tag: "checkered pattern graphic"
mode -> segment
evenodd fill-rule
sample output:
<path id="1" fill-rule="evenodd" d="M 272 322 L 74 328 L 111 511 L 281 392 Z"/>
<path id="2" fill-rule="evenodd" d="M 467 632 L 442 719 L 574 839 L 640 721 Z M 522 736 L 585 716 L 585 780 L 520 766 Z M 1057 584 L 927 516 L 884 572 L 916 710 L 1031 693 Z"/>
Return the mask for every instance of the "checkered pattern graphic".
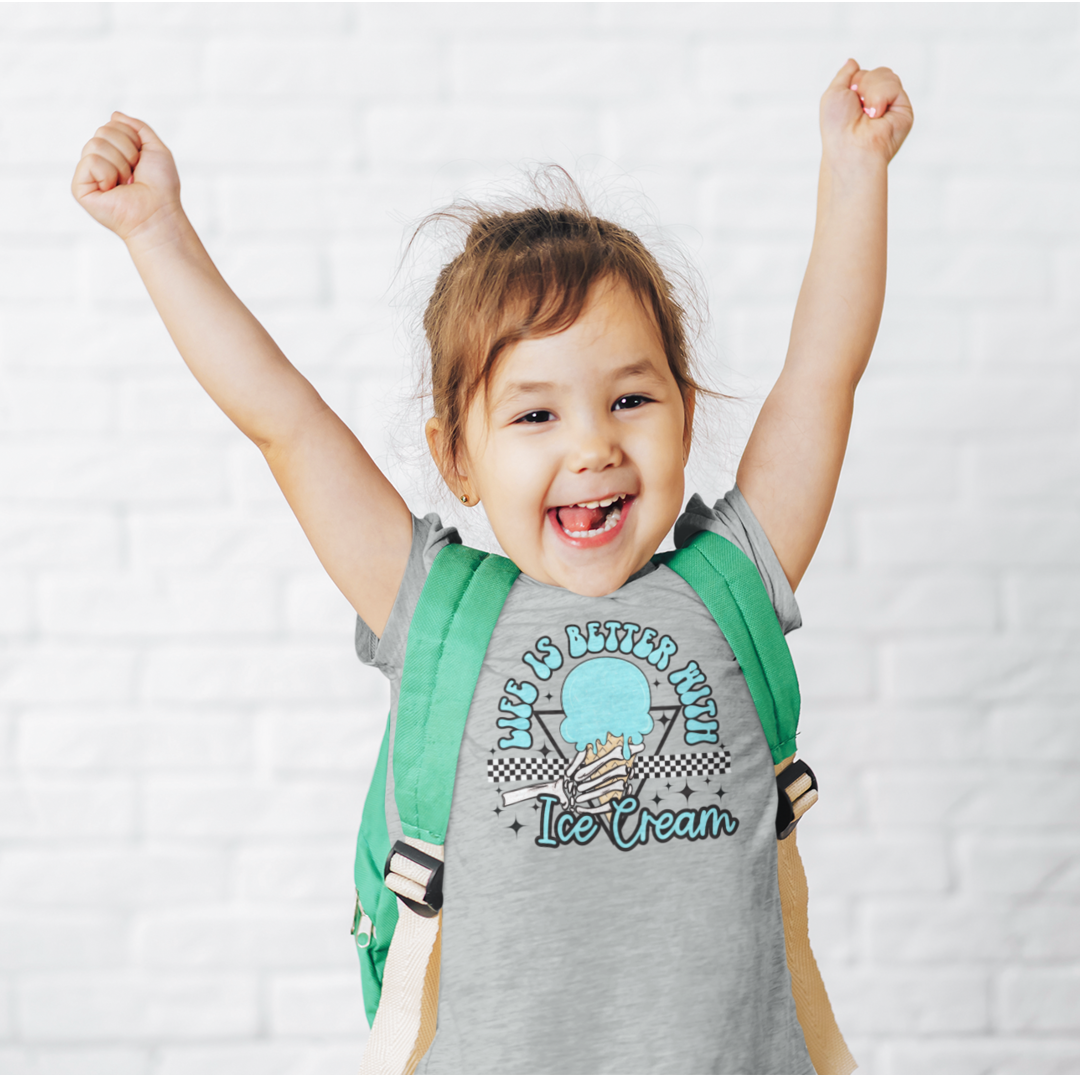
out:
<path id="1" fill-rule="evenodd" d="M 534 782 L 548 782 L 557 780 L 564 775 L 567 765 L 564 759 L 554 757 L 549 759 L 539 758 L 511 758 L 489 759 L 487 768 L 489 781 L 503 783 L 523 781 Z"/>
<path id="2" fill-rule="evenodd" d="M 730 771 L 731 753 L 725 748 L 716 751 L 667 755 L 641 755 L 635 760 L 630 779 L 668 779 L 681 777 L 713 775 Z M 560 758 L 529 758 L 488 759 L 488 781 L 501 783 L 526 782 L 552 782 L 563 776 L 569 763 Z"/>
<path id="3" fill-rule="evenodd" d="M 687 753 L 667 755 L 643 755 L 636 760 L 631 775 L 631 779 L 667 779 L 681 777 L 713 775 L 730 771 L 731 755 L 729 750 L 723 748 L 719 750 L 701 753 Z"/>

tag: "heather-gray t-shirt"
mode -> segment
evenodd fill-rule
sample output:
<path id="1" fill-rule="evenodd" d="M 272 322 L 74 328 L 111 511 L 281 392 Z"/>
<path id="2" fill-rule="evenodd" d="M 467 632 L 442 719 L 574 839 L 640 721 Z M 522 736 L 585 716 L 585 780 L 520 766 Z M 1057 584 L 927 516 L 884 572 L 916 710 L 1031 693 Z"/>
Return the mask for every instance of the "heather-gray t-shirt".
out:
<path id="1" fill-rule="evenodd" d="M 771 755 L 741 670 L 706 607 L 678 574 L 651 564 L 608 597 L 584 597 L 521 575 L 511 589 L 485 656 L 461 746 L 445 851 L 441 978 L 437 1033 L 418 1073 L 813 1073 L 791 995 L 776 871 L 775 786 Z M 785 633 L 801 624 L 796 601 L 767 538 L 736 488 L 711 509 L 695 495 L 676 525 L 676 543 L 708 528 L 733 541 L 757 565 Z M 410 561 L 381 640 L 358 621 L 357 654 L 391 678 L 394 715 L 410 620 L 434 556 L 458 535 L 430 515 L 415 520 Z M 391 839 L 401 835 L 389 777 L 386 815 Z"/>

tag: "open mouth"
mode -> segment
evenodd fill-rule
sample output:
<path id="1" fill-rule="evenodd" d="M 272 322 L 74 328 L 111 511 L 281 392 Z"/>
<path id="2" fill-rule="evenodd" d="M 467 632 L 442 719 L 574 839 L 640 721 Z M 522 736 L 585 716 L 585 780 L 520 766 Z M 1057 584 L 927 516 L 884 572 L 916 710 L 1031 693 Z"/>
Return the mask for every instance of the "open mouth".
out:
<path id="1" fill-rule="evenodd" d="M 635 496 L 620 494 L 593 501 L 551 508 L 548 513 L 565 537 L 580 541 L 603 537 L 618 530 Z"/>

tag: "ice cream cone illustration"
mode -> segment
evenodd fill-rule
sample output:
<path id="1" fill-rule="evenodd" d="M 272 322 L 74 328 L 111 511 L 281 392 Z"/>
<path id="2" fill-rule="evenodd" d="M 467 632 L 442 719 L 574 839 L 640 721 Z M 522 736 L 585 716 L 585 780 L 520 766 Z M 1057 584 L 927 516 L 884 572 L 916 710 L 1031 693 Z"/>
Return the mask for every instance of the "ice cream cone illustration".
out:
<path id="1" fill-rule="evenodd" d="M 611 810 L 607 804 L 625 793 L 636 756 L 644 750 L 644 737 L 652 730 L 651 699 L 647 677 L 633 664 L 619 658 L 603 657 L 583 662 L 566 676 L 562 690 L 562 706 L 565 717 L 560 728 L 561 737 L 576 746 L 577 754 L 560 779 L 503 793 L 504 806 L 543 794 L 555 794 L 564 806 L 579 813 L 606 814 Z"/>

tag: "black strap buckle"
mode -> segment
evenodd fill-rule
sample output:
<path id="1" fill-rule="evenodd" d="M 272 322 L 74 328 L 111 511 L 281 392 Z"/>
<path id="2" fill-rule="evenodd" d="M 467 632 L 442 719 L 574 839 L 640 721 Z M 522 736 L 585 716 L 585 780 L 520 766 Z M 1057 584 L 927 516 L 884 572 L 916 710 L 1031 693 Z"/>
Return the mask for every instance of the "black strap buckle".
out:
<path id="1" fill-rule="evenodd" d="M 794 830 L 803 813 L 817 801 L 818 786 L 815 775 L 810 767 L 801 759 L 790 764 L 776 776 L 778 799 L 776 822 L 777 839 L 784 839 Z"/>
<path id="2" fill-rule="evenodd" d="M 442 882 L 444 863 L 440 860 L 400 840 L 391 847 L 384 866 L 384 881 L 393 873 L 414 883 L 424 889 L 422 901 L 400 893 L 387 883 L 388 887 L 413 911 L 425 918 L 434 918 L 439 912 L 443 904 Z M 413 864 L 406 873 L 402 873 L 403 867 L 392 869 L 392 863 L 396 854 Z"/>

